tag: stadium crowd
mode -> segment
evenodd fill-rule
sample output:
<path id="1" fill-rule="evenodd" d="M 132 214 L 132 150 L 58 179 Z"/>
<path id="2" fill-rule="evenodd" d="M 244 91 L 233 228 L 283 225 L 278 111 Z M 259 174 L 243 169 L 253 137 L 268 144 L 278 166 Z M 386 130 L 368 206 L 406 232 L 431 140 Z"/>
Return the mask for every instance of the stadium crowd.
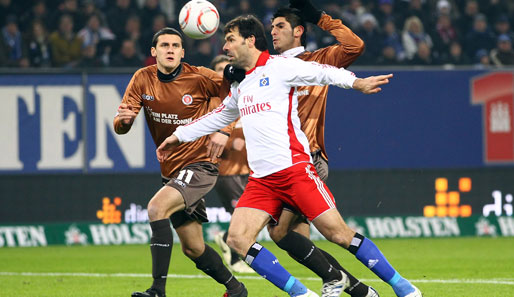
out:
<path id="1" fill-rule="evenodd" d="M 28 0 L 22 1 L 0 0 L 0 25 L 2 32 L 0 39 L 0 67 L 52 67 L 75 68 L 138 67 L 155 63 L 150 54 L 151 40 L 154 33 L 167 26 L 178 28 L 178 13 L 186 0 Z M 339 18 L 365 42 L 366 50 L 353 65 L 473 65 L 479 68 L 494 66 L 514 65 L 514 51 L 512 47 L 514 40 L 514 1 L 506 0 L 318 0 L 316 5 L 335 18 Z M 289 4 L 287 0 L 211 0 L 220 11 L 221 25 L 239 14 L 255 14 L 269 29 L 271 17 L 278 7 Z M 186 39 L 185 49 L 188 54 L 184 60 L 194 65 L 208 66 L 213 58 L 220 53 L 224 42 L 220 30 L 216 36 L 202 40 Z M 313 50 L 334 43 L 334 37 L 309 24 L 306 49 Z"/>

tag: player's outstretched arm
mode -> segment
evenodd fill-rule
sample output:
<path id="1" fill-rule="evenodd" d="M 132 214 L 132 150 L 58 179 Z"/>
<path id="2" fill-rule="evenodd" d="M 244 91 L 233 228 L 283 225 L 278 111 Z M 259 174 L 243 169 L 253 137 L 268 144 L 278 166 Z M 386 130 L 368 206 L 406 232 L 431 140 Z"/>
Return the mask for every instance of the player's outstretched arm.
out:
<path id="1" fill-rule="evenodd" d="M 356 90 L 360 91 L 365 94 L 374 94 L 380 92 L 381 90 L 380 86 L 384 85 L 389 83 L 389 79 L 393 77 L 393 74 L 386 74 L 388 75 L 369 76 L 371 77 L 362 78 L 358 78 L 354 81 L 353 86 L 352 88 Z"/>
<path id="2" fill-rule="evenodd" d="M 166 138 L 159 146 L 156 150 L 156 153 L 158 161 L 162 163 L 163 162 L 170 156 L 171 152 L 171 150 L 180 144 L 180 142 L 178 138 L 173 134 L 172 135 Z"/>

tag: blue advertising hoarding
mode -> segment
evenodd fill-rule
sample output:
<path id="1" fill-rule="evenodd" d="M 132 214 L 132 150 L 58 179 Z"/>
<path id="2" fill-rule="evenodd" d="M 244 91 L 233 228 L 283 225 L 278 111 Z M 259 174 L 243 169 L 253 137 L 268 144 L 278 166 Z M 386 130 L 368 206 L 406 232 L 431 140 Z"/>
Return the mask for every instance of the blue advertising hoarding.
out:
<path id="1" fill-rule="evenodd" d="M 363 95 L 355 91 L 332 87 L 329 93 L 326 122 L 326 143 L 331 169 L 473 168 L 495 165 L 513 165 L 514 161 L 511 139 L 512 134 L 513 94 L 512 72 L 503 71 L 498 79 L 494 73 L 475 70 L 401 71 L 393 71 L 395 76 L 379 95 Z M 140 115 L 129 133 L 121 136 L 114 133 L 111 122 L 132 74 L 17 74 L 0 76 L 0 91 L 4 105 L 0 119 L 2 141 L 0 161 L 0 174 L 21 174 L 74 172 L 78 173 L 141 172 L 159 172 L 158 164 L 155 158 L 155 146 Z M 361 77 L 377 74 L 369 71 L 355 71 Z M 495 85 L 497 81 L 503 81 L 499 86 Z M 499 148 L 497 153 L 490 148 Z"/>

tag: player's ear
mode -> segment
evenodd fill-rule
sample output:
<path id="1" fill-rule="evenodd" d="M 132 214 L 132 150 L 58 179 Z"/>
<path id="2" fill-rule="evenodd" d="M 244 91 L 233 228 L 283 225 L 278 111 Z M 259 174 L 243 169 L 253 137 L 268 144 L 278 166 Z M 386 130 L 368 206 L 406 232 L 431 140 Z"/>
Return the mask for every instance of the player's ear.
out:
<path id="1" fill-rule="evenodd" d="M 305 32 L 305 28 L 303 26 L 299 25 L 294 28 L 294 36 L 297 37 L 301 37 L 304 32 Z"/>
<path id="2" fill-rule="evenodd" d="M 155 47 L 151 47 L 151 56 L 155 58 L 157 56 Z"/>
<path id="3" fill-rule="evenodd" d="M 255 47 L 255 37 L 256 36 L 252 35 L 247 38 L 246 39 L 247 43 L 249 47 Z"/>

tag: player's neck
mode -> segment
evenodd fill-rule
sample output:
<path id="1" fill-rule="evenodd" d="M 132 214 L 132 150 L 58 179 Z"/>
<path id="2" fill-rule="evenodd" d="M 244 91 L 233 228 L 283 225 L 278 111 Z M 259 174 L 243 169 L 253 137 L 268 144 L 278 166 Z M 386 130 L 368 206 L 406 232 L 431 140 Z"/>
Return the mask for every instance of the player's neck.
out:
<path id="1" fill-rule="evenodd" d="M 168 82 L 172 81 L 180 74 L 182 67 L 182 63 L 180 63 L 176 68 L 170 71 L 164 70 L 166 72 L 163 72 L 158 66 L 157 73 L 158 79 L 162 82 Z"/>

